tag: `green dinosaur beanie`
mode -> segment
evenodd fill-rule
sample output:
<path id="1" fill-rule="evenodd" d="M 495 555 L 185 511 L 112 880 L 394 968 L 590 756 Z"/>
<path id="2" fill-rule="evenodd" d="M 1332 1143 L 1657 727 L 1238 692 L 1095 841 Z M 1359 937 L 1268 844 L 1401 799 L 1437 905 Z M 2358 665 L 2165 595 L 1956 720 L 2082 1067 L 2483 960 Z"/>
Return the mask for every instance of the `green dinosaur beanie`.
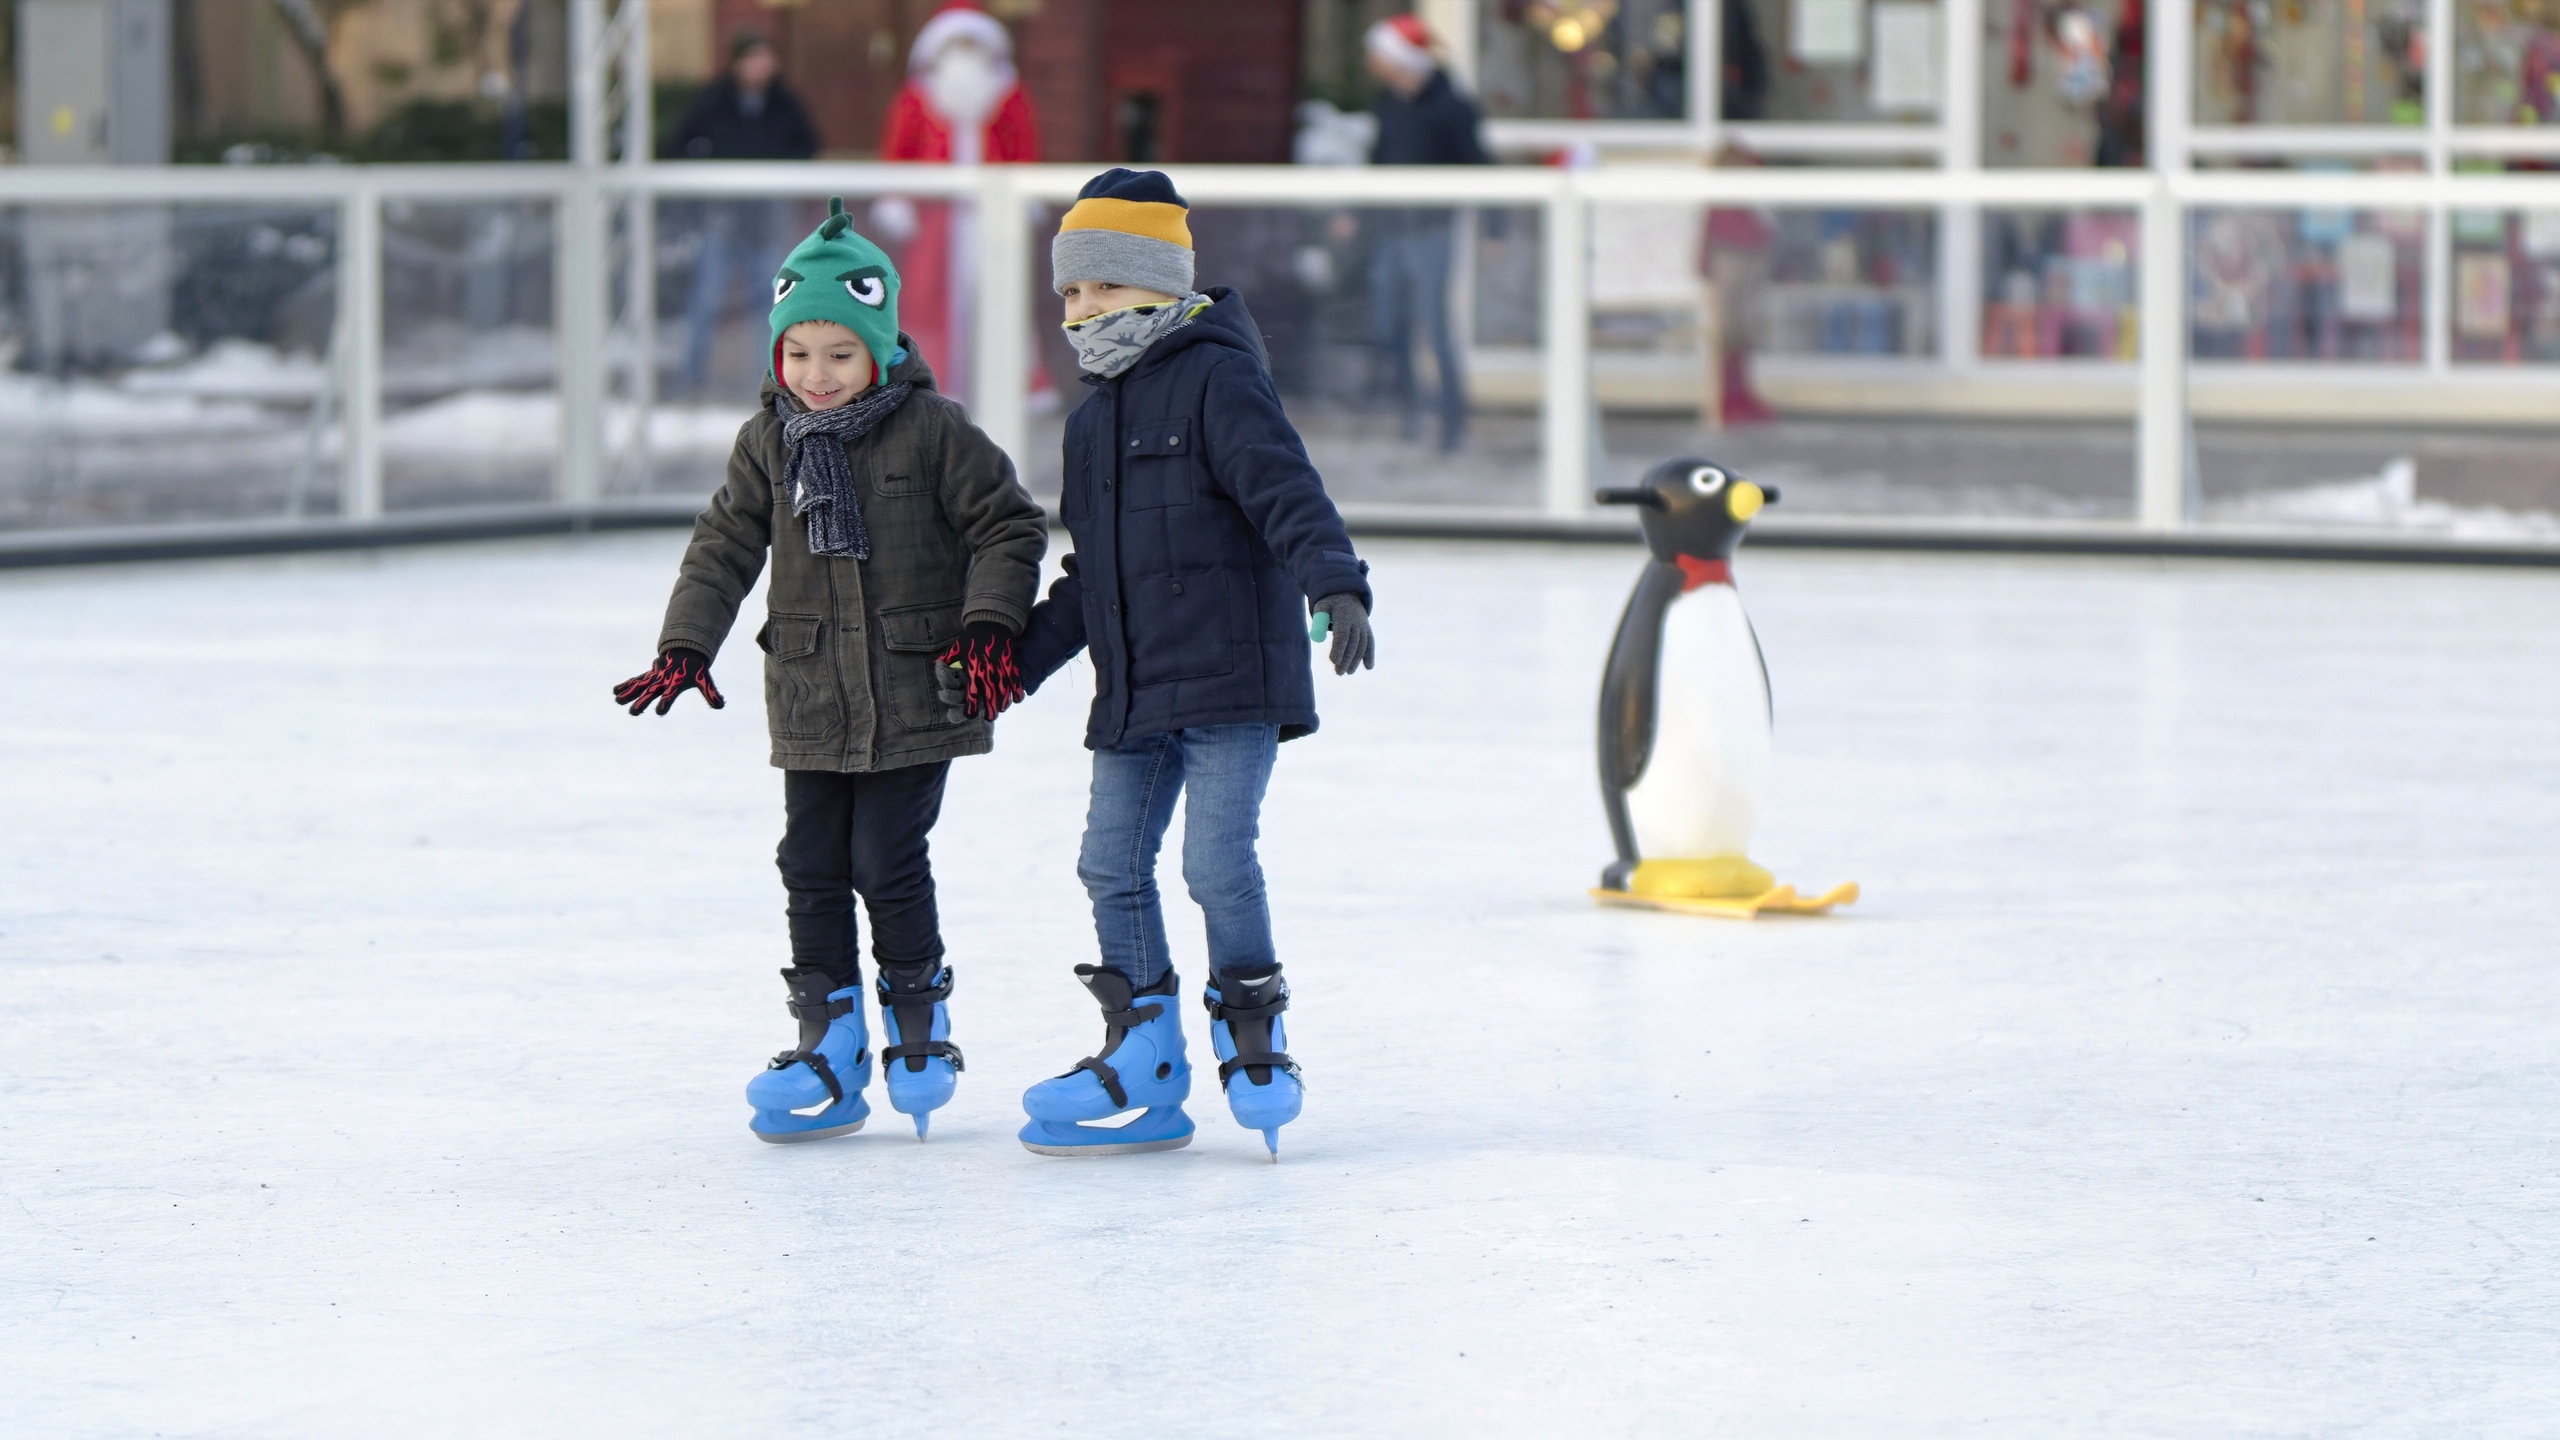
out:
<path id="1" fill-rule="evenodd" d="M 807 321 L 832 321 L 854 331 L 875 358 L 875 384 L 905 358 L 898 345 L 897 302 L 901 278 L 885 252 L 853 230 L 840 197 L 831 197 L 829 217 L 791 252 L 775 275 L 773 308 L 770 313 L 771 360 L 775 381 L 780 384 L 782 334 L 792 325 Z"/>

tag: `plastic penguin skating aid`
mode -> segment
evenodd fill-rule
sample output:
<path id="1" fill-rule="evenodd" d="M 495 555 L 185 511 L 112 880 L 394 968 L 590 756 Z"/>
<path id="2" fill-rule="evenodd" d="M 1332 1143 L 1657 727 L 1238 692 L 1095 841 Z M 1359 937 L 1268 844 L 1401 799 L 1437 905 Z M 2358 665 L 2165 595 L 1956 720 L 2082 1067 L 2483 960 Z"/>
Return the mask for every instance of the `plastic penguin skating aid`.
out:
<path id="1" fill-rule="evenodd" d="M 1602 687 L 1599 722 L 1599 774 L 1616 856 L 1591 894 L 1604 903 L 1744 918 L 1764 913 L 1813 913 L 1856 900 L 1854 882 L 1813 897 L 1801 896 L 1748 857 L 1770 759 L 1772 707 L 1765 660 L 1732 578 L 1731 557 L 1750 521 L 1778 495 L 1706 460 L 1688 458 L 1659 463 L 1635 487 L 1598 491 L 1599 502 L 1635 506 L 1650 559 L 1639 576 L 1609 654 Z"/>

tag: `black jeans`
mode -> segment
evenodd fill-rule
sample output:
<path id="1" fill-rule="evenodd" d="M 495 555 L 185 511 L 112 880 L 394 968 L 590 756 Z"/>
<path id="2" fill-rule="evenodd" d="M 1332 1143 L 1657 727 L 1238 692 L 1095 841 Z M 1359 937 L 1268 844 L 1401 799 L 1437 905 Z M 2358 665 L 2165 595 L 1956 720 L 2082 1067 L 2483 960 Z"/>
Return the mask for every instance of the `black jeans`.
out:
<path id="1" fill-rule="evenodd" d="M 939 815 L 949 765 L 947 761 L 863 774 L 785 770 L 786 831 L 776 855 L 788 896 L 786 909 L 794 964 L 830 973 L 840 989 L 860 983 L 853 899 L 858 892 L 869 915 L 875 963 L 896 964 L 937 961 L 943 953 L 926 837 Z"/>

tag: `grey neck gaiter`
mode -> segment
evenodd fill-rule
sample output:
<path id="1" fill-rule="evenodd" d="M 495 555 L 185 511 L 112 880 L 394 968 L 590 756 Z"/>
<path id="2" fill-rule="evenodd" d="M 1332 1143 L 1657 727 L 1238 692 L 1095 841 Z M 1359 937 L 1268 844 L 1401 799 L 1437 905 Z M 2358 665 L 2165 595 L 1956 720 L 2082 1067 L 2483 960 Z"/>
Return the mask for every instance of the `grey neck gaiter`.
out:
<path id="1" fill-rule="evenodd" d="M 1153 302 L 1110 311 L 1062 327 L 1076 350 L 1081 370 L 1105 379 L 1128 371 L 1156 340 L 1188 323 L 1211 303 L 1207 296 L 1193 292 L 1170 302 Z"/>

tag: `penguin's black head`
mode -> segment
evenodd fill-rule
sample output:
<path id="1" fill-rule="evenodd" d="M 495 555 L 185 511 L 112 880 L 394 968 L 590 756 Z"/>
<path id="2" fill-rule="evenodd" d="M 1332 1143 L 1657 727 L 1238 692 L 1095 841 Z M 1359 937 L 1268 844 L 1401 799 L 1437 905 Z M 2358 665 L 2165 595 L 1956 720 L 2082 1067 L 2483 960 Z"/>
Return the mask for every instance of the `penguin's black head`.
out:
<path id="1" fill-rule="evenodd" d="M 1649 549 L 1656 558 L 1669 564 L 1683 554 L 1699 560 L 1728 560 L 1743 531 L 1764 505 L 1778 501 L 1778 490 L 1749 482 L 1713 461 L 1693 457 L 1667 460 L 1651 468 L 1636 487 L 1602 489 L 1594 494 L 1598 503 L 1640 506 L 1639 524 Z"/>

